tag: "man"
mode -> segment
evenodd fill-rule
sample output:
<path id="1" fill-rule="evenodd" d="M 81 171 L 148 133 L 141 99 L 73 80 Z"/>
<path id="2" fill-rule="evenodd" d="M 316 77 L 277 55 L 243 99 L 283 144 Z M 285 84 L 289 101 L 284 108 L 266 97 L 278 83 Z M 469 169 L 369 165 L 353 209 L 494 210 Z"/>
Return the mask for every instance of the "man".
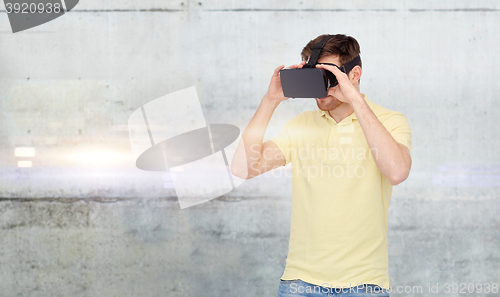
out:
<path id="1" fill-rule="evenodd" d="M 387 296 L 390 285 L 388 274 L 388 209 L 393 186 L 402 182 L 408 177 L 411 166 L 411 130 L 405 115 L 392 111 L 370 101 L 359 90 L 359 83 L 362 73 L 361 62 L 347 74 L 342 72 L 336 67 L 345 64 L 360 54 L 359 44 L 354 38 L 339 34 L 329 39 L 319 57 L 317 67 L 333 72 L 339 82 L 337 86 L 328 89 L 328 97 L 316 99 L 318 110 L 304 112 L 287 122 L 282 130 L 272 139 L 262 144 L 264 134 L 273 112 L 282 101 L 289 99 L 284 97 L 280 81 L 279 72 L 284 66 L 275 69 L 268 90 L 242 136 L 231 165 L 232 174 L 244 178 L 252 178 L 272 169 L 292 163 L 292 207 L 289 249 L 285 270 L 280 283 L 278 296 L 324 296 L 328 296 L 328 291 L 351 293 L 355 296 L 372 293 L 378 296 Z M 288 68 L 302 68 L 309 58 L 314 45 L 327 35 L 321 35 L 307 44 L 302 51 L 303 62 Z"/>

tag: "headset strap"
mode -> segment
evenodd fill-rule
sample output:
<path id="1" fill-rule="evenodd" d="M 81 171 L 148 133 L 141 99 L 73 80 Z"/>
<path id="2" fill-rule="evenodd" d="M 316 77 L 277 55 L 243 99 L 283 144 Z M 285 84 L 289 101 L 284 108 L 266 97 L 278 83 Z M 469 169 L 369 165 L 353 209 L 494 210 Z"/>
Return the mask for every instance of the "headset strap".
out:
<path id="1" fill-rule="evenodd" d="M 317 63 L 317 61 L 321 52 L 323 48 L 326 44 L 333 36 L 334 35 L 326 35 L 321 41 L 317 43 L 313 46 L 313 50 L 309 59 L 308 63 L 303 66 L 303 68 L 314 68 Z"/>
<path id="2" fill-rule="evenodd" d="M 335 64 L 331 63 L 318 63 L 318 64 L 334 66 L 336 67 L 343 72 L 347 74 L 357 65 L 358 65 L 361 60 L 359 55 L 358 55 L 350 61 L 340 66 L 340 67 Z"/>
<path id="3" fill-rule="evenodd" d="M 347 74 L 357 65 L 361 62 L 361 59 L 359 55 L 357 55 L 357 56 L 348 62 L 342 65 L 340 68 L 341 71 Z"/>

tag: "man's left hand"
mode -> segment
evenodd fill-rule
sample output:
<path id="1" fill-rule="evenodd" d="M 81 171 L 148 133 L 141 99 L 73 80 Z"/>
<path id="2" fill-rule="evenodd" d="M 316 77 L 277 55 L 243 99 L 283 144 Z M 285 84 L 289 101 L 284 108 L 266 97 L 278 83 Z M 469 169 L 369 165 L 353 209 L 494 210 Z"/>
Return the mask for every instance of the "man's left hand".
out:
<path id="1" fill-rule="evenodd" d="M 321 64 L 318 64 L 314 67 L 318 68 L 322 68 L 329 71 L 333 73 L 337 79 L 338 85 L 332 88 L 328 89 L 328 95 L 332 95 L 340 101 L 348 103 L 352 105 L 353 101 L 358 99 L 362 97 L 360 93 L 352 83 L 347 74 L 343 72 L 338 68 L 334 66 Z"/>

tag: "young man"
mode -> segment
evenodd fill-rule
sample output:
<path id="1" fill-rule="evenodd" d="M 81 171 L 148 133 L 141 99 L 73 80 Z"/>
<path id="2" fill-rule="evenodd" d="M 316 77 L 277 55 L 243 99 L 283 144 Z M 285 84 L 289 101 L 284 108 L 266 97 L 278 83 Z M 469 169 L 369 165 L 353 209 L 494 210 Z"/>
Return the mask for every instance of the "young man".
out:
<path id="1" fill-rule="evenodd" d="M 293 189 L 290 240 L 286 267 L 280 283 L 278 296 L 305 296 L 309 293 L 328 295 L 328 292 L 345 292 L 354 297 L 390 287 L 388 272 L 388 209 L 393 186 L 402 182 L 408 177 L 411 166 L 411 130 L 405 115 L 392 111 L 370 101 L 359 90 L 359 83 L 362 73 L 361 62 L 346 74 L 335 67 L 345 64 L 360 54 L 359 44 L 354 38 L 339 34 L 329 39 L 320 54 L 316 68 L 322 68 L 333 73 L 339 82 L 337 86 L 328 89 L 328 97 L 315 99 L 319 109 L 304 112 L 287 122 L 282 130 L 272 139 L 262 144 L 264 134 L 273 112 L 282 101 L 289 99 L 284 97 L 279 76 L 282 65 L 275 69 L 269 87 L 254 116 L 243 133 L 231 165 L 232 174 L 242 178 L 252 178 L 272 169 L 292 163 L 292 185 Z M 307 44 L 302 51 L 303 62 L 288 68 L 302 68 L 309 58 L 314 45 L 327 35 L 321 35 Z M 378 291 L 377 296 L 388 296 L 387 292 Z"/>

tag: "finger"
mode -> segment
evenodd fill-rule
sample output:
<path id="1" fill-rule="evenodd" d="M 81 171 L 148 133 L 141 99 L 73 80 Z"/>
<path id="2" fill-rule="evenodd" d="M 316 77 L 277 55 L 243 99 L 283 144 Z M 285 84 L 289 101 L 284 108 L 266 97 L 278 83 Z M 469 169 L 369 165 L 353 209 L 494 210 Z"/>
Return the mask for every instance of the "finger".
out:
<path id="1" fill-rule="evenodd" d="M 329 65 L 320 64 L 316 64 L 315 67 L 318 68 L 322 68 L 330 71 L 332 72 L 334 71 L 329 69 L 337 69 L 337 67 Z"/>
<path id="2" fill-rule="evenodd" d="M 339 82 L 342 81 L 347 80 L 347 75 L 343 72 L 337 67 L 329 65 L 318 64 L 317 63 L 316 68 L 322 68 L 329 71 L 333 73 Z"/>
<path id="3" fill-rule="evenodd" d="M 340 85 L 340 82 L 345 81 L 343 82 L 348 82 L 349 80 L 347 74 L 343 72 L 339 69 L 336 67 L 332 67 L 334 68 L 332 72 L 336 77 Z"/>
<path id="4" fill-rule="evenodd" d="M 278 66 L 275 70 L 273 74 L 273 76 L 277 76 L 279 75 L 279 71 L 280 71 L 286 66 L 282 65 L 279 65 L 281 66 Z"/>
<path id="5" fill-rule="evenodd" d="M 323 67 L 322 68 L 329 70 L 331 72 L 332 72 L 336 77 L 338 73 L 340 75 L 344 74 L 346 74 L 339 70 L 339 68 L 334 66 L 328 65 L 319 65 Z"/>
<path id="6" fill-rule="evenodd" d="M 287 68 L 292 69 L 303 68 L 303 67 L 306 63 L 307 62 L 303 62 L 301 63 L 292 65 L 289 67 Z"/>

